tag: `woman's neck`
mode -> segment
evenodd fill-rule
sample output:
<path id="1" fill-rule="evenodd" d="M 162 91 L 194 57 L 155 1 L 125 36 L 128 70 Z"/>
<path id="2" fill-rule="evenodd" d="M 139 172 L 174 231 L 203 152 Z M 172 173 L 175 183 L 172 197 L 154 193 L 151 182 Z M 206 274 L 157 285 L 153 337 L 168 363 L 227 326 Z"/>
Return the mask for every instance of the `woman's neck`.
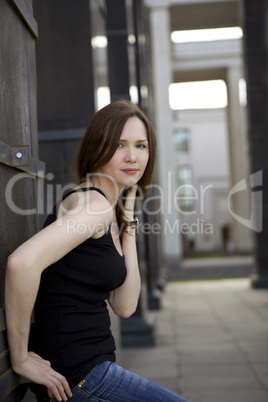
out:
<path id="1" fill-rule="evenodd" d="M 110 204 L 114 207 L 115 207 L 117 203 L 121 193 L 123 191 L 124 187 L 120 186 L 114 181 L 100 174 L 99 176 L 97 173 L 92 177 L 88 178 L 80 184 L 80 187 L 94 187 L 98 188 L 104 193 Z"/>

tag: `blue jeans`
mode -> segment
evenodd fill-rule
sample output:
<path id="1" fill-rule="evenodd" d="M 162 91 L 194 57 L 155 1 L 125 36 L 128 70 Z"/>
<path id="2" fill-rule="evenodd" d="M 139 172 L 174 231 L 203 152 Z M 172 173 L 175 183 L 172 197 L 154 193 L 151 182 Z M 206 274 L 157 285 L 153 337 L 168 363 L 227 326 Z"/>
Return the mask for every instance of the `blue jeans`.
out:
<path id="1" fill-rule="evenodd" d="M 91 402 L 95 401 L 110 402 L 158 402 L 190 402 L 174 393 L 144 378 L 130 372 L 117 365 L 118 364 L 108 361 L 106 361 L 96 366 L 76 387 L 72 388 L 73 397 L 68 400 L 72 402 Z M 38 401 L 44 401 L 44 399 L 37 398 Z M 49 401 L 55 401 L 54 397 L 53 399 Z"/>
<path id="2" fill-rule="evenodd" d="M 79 387 L 78 385 L 72 389 L 73 396 L 69 401 L 77 402 L 90 401 L 121 402 L 137 402 L 148 401 L 155 402 L 159 401 L 164 402 L 187 402 L 183 398 L 148 380 L 130 372 L 117 365 L 116 363 L 106 361 L 96 366 L 85 379 L 85 383 Z"/>

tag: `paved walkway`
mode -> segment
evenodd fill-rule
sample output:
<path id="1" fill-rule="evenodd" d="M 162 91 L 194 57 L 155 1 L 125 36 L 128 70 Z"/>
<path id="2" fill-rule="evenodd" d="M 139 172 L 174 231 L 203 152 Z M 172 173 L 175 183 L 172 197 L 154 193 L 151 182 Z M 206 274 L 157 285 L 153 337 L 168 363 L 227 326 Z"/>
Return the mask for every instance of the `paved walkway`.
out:
<path id="1" fill-rule="evenodd" d="M 250 255 L 246 256 L 240 256 L 230 255 L 230 256 L 191 258 L 187 258 L 182 261 L 180 267 L 176 265 L 169 271 L 169 277 L 174 280 L 179 280 L 184 279 L 191 280 L 223 278 L 235 278 L 249 277 L 254 271 L 254 257 Z"/>
<path id="2" fill-rule="evenodd" d="M 151 348 L 124 348 L 121 353 L 121 364 L 126 368 L 150 379 L 180 394 L 192 402 L 268 402 L 268 290 L 254 290 L 249 287 L 249 279 L 227 279 L 225 280 L 169 283 L 166 287 L 162 302 L 162 309 L 156 313 L 157 331 L 156 346 Z"/>
<path id="3" fill-rule="evenodd" d="M 128 369 L 152 380 L 178 393 L 193 402 L 268 402 L 268 290 L 254 290 L 249 287 L 249 279 L 226 279 L 224 280 L 168 283 L 166 287 L 162 301 L 162 309 L 154 314 L 157 325 L 156 334 L 156 346 L 149 348 L 123 348 L 120 353 L 121 357 L 119 363 Z M 30 402 L 35 400 L 29 392 L 24 401 Z"/>

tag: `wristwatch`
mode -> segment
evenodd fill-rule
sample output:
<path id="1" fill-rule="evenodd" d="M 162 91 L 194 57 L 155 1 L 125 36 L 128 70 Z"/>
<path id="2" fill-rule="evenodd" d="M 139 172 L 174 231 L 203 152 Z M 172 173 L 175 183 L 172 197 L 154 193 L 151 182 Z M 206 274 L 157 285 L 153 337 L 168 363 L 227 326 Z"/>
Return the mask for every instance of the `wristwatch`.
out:
<path id="1" fill-rule="evenodd" d="M 132 226 L 130 227 L 134 229 L 137 228 L 139 224 L 139 220 L 138 217 L 134 217 L 134 218 L 133 220 L 128 222 L 128 226 Z"/>

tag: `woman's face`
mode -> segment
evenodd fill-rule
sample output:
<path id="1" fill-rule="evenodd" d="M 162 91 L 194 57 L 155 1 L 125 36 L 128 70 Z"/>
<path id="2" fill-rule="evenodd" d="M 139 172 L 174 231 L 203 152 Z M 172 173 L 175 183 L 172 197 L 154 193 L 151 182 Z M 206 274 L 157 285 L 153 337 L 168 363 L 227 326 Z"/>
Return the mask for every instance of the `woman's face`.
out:
<path id="1" fill-rule="evenodd" d="M 101 173 L 115 180 L 120 189 L 124 188 L 126 186 L 131 186 L 136 184 L 140 179 L 142 177 L 147 165 L 149 158 L 149 152 L 147 134 L 146 128 L 143 122 L 135 116 L 128 119 L 124 127 L 116 150 L 113 156 L 108 163 L 101 168 Z"/>

